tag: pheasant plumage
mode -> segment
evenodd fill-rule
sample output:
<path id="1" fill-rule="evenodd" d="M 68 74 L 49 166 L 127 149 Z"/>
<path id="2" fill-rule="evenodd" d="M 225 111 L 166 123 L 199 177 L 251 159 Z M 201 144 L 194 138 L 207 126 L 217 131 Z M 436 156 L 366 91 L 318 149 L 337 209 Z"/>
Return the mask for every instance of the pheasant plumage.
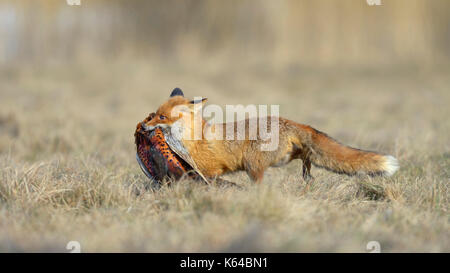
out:
<path id="1" fill-rule="evenodd" d="M 187 173 L 191 178 L 200 179 L 199 176 L 188 163 L 181 158 L 173 151 L 171 149 L 168 144 L 161 128 L 156 128 L 151 131 L 145 131 L 142 125 L 153 118 L 155 114 L 151 113 L 143 122 L 138 123 L 135 133 L 135 142 L 137 149 L 136 157 L 142 170 L 153 182 L 160 183 L 167 177 L 177 180 Z"/>

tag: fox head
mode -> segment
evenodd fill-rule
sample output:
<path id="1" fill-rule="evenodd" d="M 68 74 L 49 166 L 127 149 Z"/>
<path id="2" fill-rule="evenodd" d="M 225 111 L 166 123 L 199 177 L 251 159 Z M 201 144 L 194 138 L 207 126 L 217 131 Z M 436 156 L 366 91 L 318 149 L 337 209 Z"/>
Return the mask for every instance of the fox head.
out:
<path id="1" fill-rule="evenodd" d="M 151 119 L 144 121 L 143 128 L 146 130 L 151 131 L 157 127 L 166 128 L 170 128 L 173 126 L 177 126 L 185 128 L 192 128 L 193 126 L 194 118 L 198 112 L 201 108 L 200 106 L 204 104 L 207 100 L 207 98 L 204 98 L 196 100 L 190 100 L 184 97 L 183 91 L 179 88 L 175 88 L 170 95 L 169 99 L 161 105 L 159 107 Z"/>

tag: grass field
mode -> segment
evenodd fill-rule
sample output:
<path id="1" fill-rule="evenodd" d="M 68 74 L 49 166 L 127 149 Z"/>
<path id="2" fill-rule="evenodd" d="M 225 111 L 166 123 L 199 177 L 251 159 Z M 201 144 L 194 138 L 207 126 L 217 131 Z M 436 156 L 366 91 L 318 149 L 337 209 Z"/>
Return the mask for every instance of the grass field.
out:
<path id="1" fill-rule="evenodd" d="M 300 67 L 265 69 L 260 65 L 248 66 L 218 65 L 212 62 L 189 66 L 160 63 L 150 66 L 148 61 L 119 58 L 108 62 L 91 60 L 68 65 L 53 64 L 6 67 L 0 71 L 0 251 L 50 251 L 65 252 L 68 241 L 80 241 L 82 252 L 137 252 L 211 251 L 302 252 L 365 252 L 368 241 L 379 241 L 382 252 L 450 252 L 449 204 L 450 192 L 450 80 L 447 69 L 344 69 L 335 70 Z M 398 157 L 401 168 L 392 178 L 346 177 L 312 167 L 314 181 L 308 185 L 301 179 L 301 162 L 293 162 L 283 168 L 269 169 L 261 185 L 254 185 L 243 172 L 226 177 L 241 185 L 242 189 L 200 185 L 190 181 L 182 181 L 171 187 L 165 186 L 155 191 L 145 189 L 147 180 L 135 161 L 134 126 L 167 98 L 171 90 L 177 86 L 181 87 L 187 96 L 205 95 L 212 104 L 279 104 L 282 116 L 310 125 L 351 146 L 388 153 Z"/>

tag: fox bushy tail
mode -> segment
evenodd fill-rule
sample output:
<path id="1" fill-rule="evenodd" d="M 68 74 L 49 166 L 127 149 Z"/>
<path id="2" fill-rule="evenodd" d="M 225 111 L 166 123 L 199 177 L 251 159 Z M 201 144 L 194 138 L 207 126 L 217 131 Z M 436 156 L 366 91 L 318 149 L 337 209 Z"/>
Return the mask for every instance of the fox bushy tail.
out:
<path id="1" fill-rule="evenodd" d="M 375 152 L 365 151 L 349 147 L 342 144 L 325 134 L 306 125 L 302 130 L 301 137 L 303 140 L 306 136 L 308 146 L 309 160 L 315 165 L 337 173 L 341 173 L 351 175 L 362 173 L 374 176 L 376 175 L 389 176 L 393 175 L 398 169 L 399 167 L 397 159 L 393 156 L 380 154 Z"/>

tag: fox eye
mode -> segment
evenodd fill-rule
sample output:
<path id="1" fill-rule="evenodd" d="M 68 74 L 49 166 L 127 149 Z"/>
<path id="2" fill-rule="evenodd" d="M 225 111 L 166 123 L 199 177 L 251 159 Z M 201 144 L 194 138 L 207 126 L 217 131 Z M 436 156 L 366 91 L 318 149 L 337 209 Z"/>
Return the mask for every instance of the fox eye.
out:
<path id="1" fill-rule="evenodd" d="M 167 118 L 163 115 L 160 115 L 159 118 L 161 120 L 163 120 Z"/>

